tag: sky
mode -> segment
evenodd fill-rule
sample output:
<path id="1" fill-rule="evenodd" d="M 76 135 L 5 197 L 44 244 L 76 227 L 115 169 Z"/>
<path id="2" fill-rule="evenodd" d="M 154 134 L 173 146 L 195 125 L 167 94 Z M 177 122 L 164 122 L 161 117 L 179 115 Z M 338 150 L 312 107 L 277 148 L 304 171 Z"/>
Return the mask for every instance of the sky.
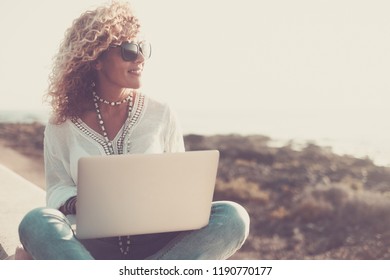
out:
<path id="1" fill-rule="evenodd" d="M 151 97 L 168 102 L 180 113 L 184 112 L 207 116 L 212 124 L 212 117 L 226 118 L 226 126 L 231 125 L 232 129 L 244 129 L 246 125 L 265 127 L 259 133 L 295 133 L 303 135 L 311 130 L 322 137 L 338 135 L 358 137 L 373 137 L 390 140 L 390 128 L 387 121 L 390 117 L 390 16 L 390 0 L 272 0 L 132 0 L 132 5 L 142 24 L 145 37 L 152 43 L 153 53 L 145 68 L 142 90 Z M 107 1 L 89 0 L 0 0 L 0 24 L 2 31 L 0 50 L 0 110 L 46 109 L 41 99 L 45 91 L 53 57 L 56 52 L 66 30 L 81 13 Z"/>

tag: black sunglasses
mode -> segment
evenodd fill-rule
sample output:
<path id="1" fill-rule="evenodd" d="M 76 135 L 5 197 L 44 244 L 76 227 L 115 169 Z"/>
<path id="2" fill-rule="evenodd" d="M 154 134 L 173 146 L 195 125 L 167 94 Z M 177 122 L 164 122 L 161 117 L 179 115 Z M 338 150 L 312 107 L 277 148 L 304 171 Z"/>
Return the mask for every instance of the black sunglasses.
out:
<path id="1" fill-rule="evenodd" d="M 149 59 L 151 56 L 151 44 L 146 41 L 142 41 L 138 43 L 132 42 L 124 42 L 120 45 L 110 45 L 110 47 L 119 47 L 121 48 L 121 52 L 122 58 L 124 61 L 129 61 L 133 62 L 136 61 L 140 53 L 141 53 L 145 60 Z"/>

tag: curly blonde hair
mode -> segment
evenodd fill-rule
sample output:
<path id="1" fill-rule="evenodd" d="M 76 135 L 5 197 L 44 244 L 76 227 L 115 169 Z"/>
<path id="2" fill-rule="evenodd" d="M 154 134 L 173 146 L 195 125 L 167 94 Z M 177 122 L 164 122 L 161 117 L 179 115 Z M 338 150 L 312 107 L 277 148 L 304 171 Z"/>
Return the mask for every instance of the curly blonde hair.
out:
<path id="1" fill-rule="evenodd" d="M 135 37 L 139 34 L 140 27 L 138 20 L 134 15 L 129 3 L 114 1 L 110 4 L 99 7 L 92 11 L 87 11 L 74 21 L 72 25 L 65 33 L 65 37 L 60 46 L 58 54 L 54 57 L 54 65 L 49 80 L 49 86 L 47 94 L 45 96 L 51 104 L 53 115 L 52 121 L 58 124 L 62 123 L 67 119 L 73 119 L 81 116 L 86 110 L 90 110 L 92 105 L 92 98 L 93 84 L 95 77 L 94 63 L 99 56 L 113 43 L 118 43 Z"/>

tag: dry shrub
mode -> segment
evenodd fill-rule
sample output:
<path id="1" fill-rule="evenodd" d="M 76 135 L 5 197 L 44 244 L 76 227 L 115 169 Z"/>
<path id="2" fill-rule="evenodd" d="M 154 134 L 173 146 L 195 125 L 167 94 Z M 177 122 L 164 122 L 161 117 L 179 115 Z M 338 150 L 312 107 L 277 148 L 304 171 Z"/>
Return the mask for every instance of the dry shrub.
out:
<path id="1" fill-rule="evenodd" d="M 386 231 L 390 229 L 390 197 L 388 194 L 363 190 L 359 188 L 356 190 L 355 185 L 349 186 L 342 184 L 334 184 L 329 186 L 319 185 L 311 189 L 307 188 L 296 200 L 295 206 L 293 212 L 296 218 L 304 222 L 317 222 L 323 220 L 331 220 L 334 226 L 352 226 L 366 229 L 369 225 L 372 230 Z"/>
<path id="2" fill-rule="evenodd" d="M 242 201 L 250 200 L 255 201 L 268 202 L 270 197 L 268 192 L 262 191 L 259 185 L 253 182 L 249 182 L 243 177 L 239 177 L 234 179 L 227 182 L 218 179 L 216 185 L 216 191 L 224 196 Z"/>
<path id="3" fill-rule="evenodd" d="M 271 218 L 274 219 L 280 220 L 286 218 L 288 215 L 289 217 L 289 212 L 287 211 L 285 207 L 281 206 L 280 207 L 272 211 L 270 215 Z"/>
<path id="4" fill-rule="evenodd" d="M 390 195 L 387 193 L 376 192 L 359 189 L 358 190 L 352 185 L 339 183 L 328 185 L 319 185 L 313 188 L 306 187 L 302 193 L 296 197 L 289 217 L 290 221 L 299 227 L 304 235 L 304 255 L 320 259 L 339 258 L 360 259 L 385 258 L 390 256 L 389 252 L 386 251 L 390 244 Z M 380 248 L 386 248 L 385 252 Z"/>
<path id="5" fill-rule="evenodd" d="M 364 180 L 358 179 L 359 178 L 354 178 L 350 175 L 349 174 L 342 178 L 340 182 L 341 184 L 349 187 L 353 190 L 359 191 L 364 189 Z"/>

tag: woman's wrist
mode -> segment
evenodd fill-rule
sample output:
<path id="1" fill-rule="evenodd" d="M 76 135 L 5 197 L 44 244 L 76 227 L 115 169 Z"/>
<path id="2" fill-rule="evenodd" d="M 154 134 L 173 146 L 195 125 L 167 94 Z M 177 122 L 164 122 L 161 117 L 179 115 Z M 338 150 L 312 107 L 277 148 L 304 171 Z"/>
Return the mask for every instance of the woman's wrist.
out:
<path id="1" fill-rule="evenodd" d="M 76 206 L 77 198 L 78 197 L 74 196 L 70 198 L 58 209 L 65 215 L 76 214 Z"/>

